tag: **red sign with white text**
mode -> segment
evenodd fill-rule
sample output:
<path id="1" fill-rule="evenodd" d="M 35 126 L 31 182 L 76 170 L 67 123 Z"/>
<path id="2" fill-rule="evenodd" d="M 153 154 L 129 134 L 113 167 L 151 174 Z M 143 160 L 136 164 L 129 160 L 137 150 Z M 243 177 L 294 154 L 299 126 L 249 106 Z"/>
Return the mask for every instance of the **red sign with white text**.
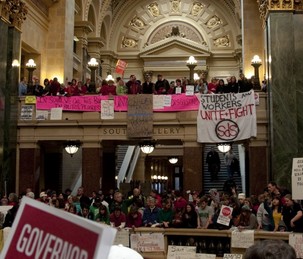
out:
<path id="1" fill-rule="evenodd" d="M 11 259 L 46 258 L 82 259 L 99 258 L 107 258 L 111 246 L 115 236 L 116 230 L 112 228 L 104 226 L 80 217 L 46 205 L 34 200 L 24 197 L 8 239 L 1 254 L 0 258 Z"/>

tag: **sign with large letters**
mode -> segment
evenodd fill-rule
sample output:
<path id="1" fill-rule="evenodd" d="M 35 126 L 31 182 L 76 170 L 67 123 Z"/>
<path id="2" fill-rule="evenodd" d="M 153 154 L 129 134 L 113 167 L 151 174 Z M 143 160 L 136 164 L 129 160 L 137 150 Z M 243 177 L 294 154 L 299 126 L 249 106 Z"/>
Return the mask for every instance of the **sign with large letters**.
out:
<path id="1" fill-rule="evenodd" d="M 215 143 L 230 142 L 239 140 L 248 139 L 251 137 L 256 137 L 257 133 L 256 112 L 254 94 L 254 90 L 248 91 L 250 92 L 219 94 L 203 94 L 199 95 L 200 104 L 197 119 L 197 141 L 203 143 Z"/>
<path id="2" fill-rule="evenodd" d="M 80 217 L 58 209 L 49 206 L 29 198 L 24 197 L 19 208 L 10 233 L 0 257 L 2 259 L 11 259 L 46 258 L 83 259 L 98 258 L 107 259 L 110 249 L 115 237 L 116 231 L 115 229 Z"/>
<path id="3" fill-rule="evenodd" d="M 69 97 L 63 96 L 51 96 L 37 97 L 36 108 L 38 110 L 51 110 L 51 108 L 62 108 L 63 111 L 95 112 L 100 112 L 101 108 L 101 101 L 109 99 L 109 96 L 95 95 L 86 95 L 84 96 L 73 96 Z M 191 96 L 187 96 L 184 94 L 176 94 L 172 95 L 153 95 L 153 112 L 164 112 L 187 111 L 197 111 L 199 107 L 199 100 L 195 95 Z M 114 96 L 114 111 L 119 112 L 126 112 L 128 109 L 128 99 L 129 95 Z"/>

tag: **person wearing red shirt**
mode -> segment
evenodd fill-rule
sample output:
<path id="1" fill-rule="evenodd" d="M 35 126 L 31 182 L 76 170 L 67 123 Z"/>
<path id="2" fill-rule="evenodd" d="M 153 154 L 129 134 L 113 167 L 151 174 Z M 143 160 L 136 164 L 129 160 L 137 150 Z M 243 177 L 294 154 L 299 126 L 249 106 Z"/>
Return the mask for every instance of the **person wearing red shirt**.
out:
<path id="1" fill-rule="evenodd" d="M 121 211 L 121 207 L 120 206 L 116 206 L 114 209 L 114 210 L 110 215 L 110 225 L 113 227 L 120 229 L 124 228 L 126 224 L 126 218 L 125 214 Z"/>

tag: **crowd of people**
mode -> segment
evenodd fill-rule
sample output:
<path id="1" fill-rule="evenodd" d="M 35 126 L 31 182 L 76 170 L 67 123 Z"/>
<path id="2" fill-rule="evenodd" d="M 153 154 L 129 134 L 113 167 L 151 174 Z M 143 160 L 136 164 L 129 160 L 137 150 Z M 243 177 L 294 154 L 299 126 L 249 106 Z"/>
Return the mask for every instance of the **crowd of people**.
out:
<path id="1" fill-rule="evenodd" d="M 292 199 L 290 191 L 280 189 L 275 182 L 269 182 L 263 193 L 257 196 L 255 194 L 248 197 L 243 193 L 238 193 L 235 185 L 224 186 L 224 191 L 218 191 L 212 188 L 207 194 L 197 191 L 193 191 L 184 196 L 178 190 L 167 192 L 160 194 L 154 189 L 146 196 L 142 194 L 140 187 L 133 188 L 125 197 L 119 190 L 112 190 L 106 195 L 100 190 L 92 193 L 90 197 L 86 196 L 83 187 L 78 188 L 76 195 L 72 195 L 70 189 L 58 194 L 54 191 L 49 190 L 41 192 L 37 200 L 46 204 L 90 220 L 110 225 L 118 229 L 127 228 L 147 227 L 180 228 L 223 229 L 228 229 L 232 227 L 236 227 L 240 230 L 245 229 L 252 229 L 268 231 L 284 231 L 303 232 L 303 219 L 302 204 Z M 14 192 L 1 199 L 1 205 L 12 205 L 6 216 L 0 214 L 0 221 L 3 228 L 11 226 L 19 206 L 20 198 Z M 222 205 L 228 206 L 232 208 L 232 212 L 229 226 L 223 225 L 217 221 L 220 211 Z M 35 199 L 35 195 L 29 187 L 24 194 L 29 197 Z"/>
<path id="2" fill-rule="evenodd" d="M 34 77 L 32 84 L 28 84 L 25 77 L 22 77 L 19 83 L 19 96 L 29 95 L 44 96 L 79 96 L 89 94 L 112 95 L 139 94 L 178 94 L 185 93 L 188 85 L 192 85 L 187 78 L 177 79 L 170 82 L 160 74 L 159 74 L 155 83 L 152 81 L 152 76 L 146 75 L 144 83 L 137 79 L 135 75 L 131 75 L 128 81 L 118 76 L 115 80 L 113 78 L 106 80 L 97 81 L 96 83 L 88 79 L 84 82 L 74 79 L 67 81 L 61 84 L 55 76 L 52 80 L 45 78 L 42 86 L 38 78 Z M 224 93 L 236 93 L 250 91 L 253 87 L 253 80 L 245 78 L 244 74 L 240 73 L 238 81 L 235 76 L 227 77 L 225 82 L 223 79 L 213 78 L 208 83 L 206 79 L 206 74 L 202 73 L 200 79 L 194 82 L 194 92 L 197 93 L 209 94 Z"/>

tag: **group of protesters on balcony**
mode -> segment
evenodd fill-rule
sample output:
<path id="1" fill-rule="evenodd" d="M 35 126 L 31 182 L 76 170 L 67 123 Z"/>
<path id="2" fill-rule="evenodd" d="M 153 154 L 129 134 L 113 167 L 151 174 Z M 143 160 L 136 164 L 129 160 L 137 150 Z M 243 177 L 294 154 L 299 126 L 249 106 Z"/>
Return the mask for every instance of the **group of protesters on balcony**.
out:
<path id="1" fill-rule="evenodd" d="M 151 82 L 151 76 L 147 75 L 143 83 L 137 79 L 135 75 L 131 75 L 128 81 L 125 83 L 121 77 L 117 77 L 114 83 L 114 79 L 102 80 L 101 83 L 97 82 L 96 84 L 89 79 L 84 83 L 75 79 L 68 81 L 67 79 L 65 84 L 61 84 L 55 76 L 52 80 L 46 78 L 41 86 L 38 78 L 34 77 L 32 85 L 26 83 L 26 77 L 22 78 L 19 84 L 19 96 L 27 95 L 46 96 L 80 96 L 90 94 L 113 95 L 138 94 L 179 94 L 187 92 L 187 86 L 191 85 L 190 81 L 187 78 L 179 79 L 169 82 L 160 74 L 159 74 L 155 83 Z M 233 76 L 226 78 L 227 83 L 225 83 L 223 79 L 214 78 L 208 83 L 204 74 L 200 78 L 194 82 L 194 92 L 197 93 L 209 94 L 236 93 L 250 91 L 253 87 L 253 81 L 245 78 L 244 74 L 241 73 L 238 80 Z"/>
<path id="2" fill-rule="evenodd" d="M 238 193 L 236 188 L 232 187 L 230 192 L 224 191 L 220 192 L 215 189 L 211 189 L 208 193 L 204 193 L 195 191 L 188 192 L 189 196 L 185 198 L 180 191 L 174 190 L 160 194 L 155 190 L 151 191 L 147 197 L 143 195 L 140 187 L 134 187 L 125 198 L 119 190 L 114 191 L 113 188 L 106 196 L 101 190 L 92 193 L 91 197 L 86 196 L 83 187 L 79 188 L 76 195 L 72 195 L 69 189 L 57 195 L 55 191 L 47 190 L 40 193 L 38 200 L 41 202 L 73 214 L 120 229 L 127 227 L 129 228 L 146 227 L 179 228 L 228 229 L 234 226 L 240 230 L 251 229 L 270 231 L 286 231 L 303 232 L 303 215 L 301 203 L 292 199 L 292 195 L 286 190 L 280 189 L 275 182 L 269 182 L 263 193 L 257 196 L 252 194 L 248 199 L 244 193 Z M 4 220 L 3 214 L 1 213 L 0 222 L 3 227 L 11 226 L 19 205 L 19 200 L 16 194 L 12 193 L 7 197 L 3 197 L 1 201 L 1 205 L 12 205 L 13 207 L 8 212 Z M 229 217 L 230 223 L 227 225 L 218 220 L 222 206 L 228 206 L 231 210 Z M 28 188 L 24 195 L 35 199 L 34 193 Z"/>

